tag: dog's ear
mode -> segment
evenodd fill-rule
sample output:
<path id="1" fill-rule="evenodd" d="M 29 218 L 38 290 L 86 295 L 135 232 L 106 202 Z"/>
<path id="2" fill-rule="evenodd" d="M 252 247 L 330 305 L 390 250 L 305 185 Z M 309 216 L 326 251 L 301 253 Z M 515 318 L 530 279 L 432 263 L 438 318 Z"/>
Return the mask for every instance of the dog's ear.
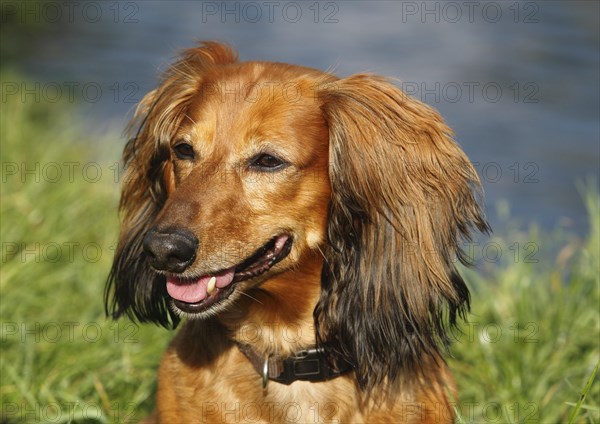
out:
<path id="1" fill-rule="evenodd" d="M 183 51 L 179 60 L 163 74 L 159 87 L 146 95 L 140 103 L 129 126 L 130 139 L 123 152 L 124 174 L 120 208 L 122 215 L 122 226 L 114 260 L 105 291 L 105 305 L 107 314 L 115 318 L 125 314 L 142 322 L 153 322 L 167 327 L 177 325 L 178 319 L 165 303 L 166 289 L 165 277 L 153 271 L 147 262 L 143 249 L 143 238 L 154 222 L 173 187 L 170 145 L 171 140 L 184 119 L 191 100 L 203 95 L 201 85 L 203 76 L 208 69 L 237 61 L 237 56 L 228 46 L 208 41 L 197 47 Z"/>
<path id="2" fill-rule="evenodd" d="M 322 277 L 322 294 L 315 311 L 317 342 L 331 353 L 353 364 L 359 385 L 366 391 L 384 385 L 402 374 L 418 372 L 420 360 L 439 360 L 439 349 L 448 342 L 447 331 L 469 307 L 469 292 L 455 265 L 456 257 L 464 263 L 469 262 L 459 247 L 464 239 L 469 239 L 473 228 L 486 232 L 488 228 L 477 200 L 481 191 L 478 177 L 465 155 L 453 140 L 451 132 L 436 111 L 424 104 L 407 96 L 392 84 L 377 76 L 358 75 L 334 82 L 321 90 L 322 108 L 329 127 L 331 196 L 327 231 L 328 243 Z"/>

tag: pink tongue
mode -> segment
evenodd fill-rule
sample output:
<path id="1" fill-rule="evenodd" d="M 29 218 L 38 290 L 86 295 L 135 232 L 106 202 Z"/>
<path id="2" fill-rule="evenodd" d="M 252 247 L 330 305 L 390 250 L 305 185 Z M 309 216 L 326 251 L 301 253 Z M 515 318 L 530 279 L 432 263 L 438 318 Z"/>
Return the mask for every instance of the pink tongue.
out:
<path id="1" fill-rule="evenodd" d="M 203 276 L 196 280 L 185 280 L 174 277 L 167 277 L 167 293 L 174 299 L 188 303 L 197 303 L 204 300 L 208 297 L 207 290 L 208 282 L 213 276 L 216 277 L 216 287 L 223 288 L 231 284 L 234 276 L 234 267 L 218 274 Z"/>

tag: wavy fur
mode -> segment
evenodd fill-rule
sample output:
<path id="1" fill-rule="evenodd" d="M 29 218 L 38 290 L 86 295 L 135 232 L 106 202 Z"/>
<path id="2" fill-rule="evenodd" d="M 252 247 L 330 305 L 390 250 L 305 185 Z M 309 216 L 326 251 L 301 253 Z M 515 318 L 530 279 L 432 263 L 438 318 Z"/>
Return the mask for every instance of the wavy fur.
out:
<path id="1" fill-rule="evenodd" d="M 479 190 L 479 180 L 468 159 L 451 138 L 452 132 L 433 109 L 405 95 L 385 79 L 369 75 L 358 75 L 336 82 L 332 90 L 323 93 L 323 109 L 330 127 L 330 157 L 332 194 L 329 210 L 327 265 L 323 269 L 323 291 L 315 312 L 318 341 L 335 353 L 354 363 L 359 384 L 367 390 L 419 368 L 423 355 L 439 356 L 439 345 L 447 345 L 446 324 L 455 325 L 457 316 L 469 309 L 469 292 L 454 263 L 456 254 L 466 264 L 460 245 L 462 239 L 469 239 L 472 228 L 488 231 L 473 190 Z"/>

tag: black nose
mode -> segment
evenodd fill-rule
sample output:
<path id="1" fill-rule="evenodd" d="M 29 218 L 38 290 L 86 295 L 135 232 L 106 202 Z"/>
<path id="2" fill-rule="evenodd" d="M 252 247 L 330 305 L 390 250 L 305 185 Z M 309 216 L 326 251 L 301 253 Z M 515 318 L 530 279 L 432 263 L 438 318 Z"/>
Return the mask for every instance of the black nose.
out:
<path id="1" fill-rule="evenodd" d="M 184 271 L 188 266 L 192 264 L 195 258 L 198 245 L 198 239 L 190 231 L 180 228 L 169 228 L 161 230 L 152 227 L 148 232 L 144 238 L 143 243 L 144 250 L 152 267 L 158 270 L 179 273 Z"/>

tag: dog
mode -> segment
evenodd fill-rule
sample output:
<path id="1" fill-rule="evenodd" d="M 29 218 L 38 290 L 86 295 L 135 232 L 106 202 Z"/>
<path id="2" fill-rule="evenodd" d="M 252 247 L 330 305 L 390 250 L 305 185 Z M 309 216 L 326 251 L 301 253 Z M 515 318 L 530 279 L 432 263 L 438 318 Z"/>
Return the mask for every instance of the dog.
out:
<path id="1" fill-rule="evenodd" d="M 185 51 L 164 73 L 158 87 L 147 94 L 139 104 L 129 128 L 131 137 L 123 152 L 125 171 L 121 198 L 122 228 L 105 296 L 107 314 L 116 319 L 122 316 L 171 328 L 184 321 L 159 366 L 156 409 L 146 422 L 232 422 L 453 423 L 456 386 L 443 358 L 453 328 L 469 309 L 469 292 L 455 265 L 469 262 L 460 245 L 476 231 L 489 231 L 481 206 L 482 191 L 478 176 L 437 111 L 405 94 L 387 79 L 366 73 L 339 79 L 331 73 L 283 63 L 240 62 L 231 46 L 206 41 Z"/>

